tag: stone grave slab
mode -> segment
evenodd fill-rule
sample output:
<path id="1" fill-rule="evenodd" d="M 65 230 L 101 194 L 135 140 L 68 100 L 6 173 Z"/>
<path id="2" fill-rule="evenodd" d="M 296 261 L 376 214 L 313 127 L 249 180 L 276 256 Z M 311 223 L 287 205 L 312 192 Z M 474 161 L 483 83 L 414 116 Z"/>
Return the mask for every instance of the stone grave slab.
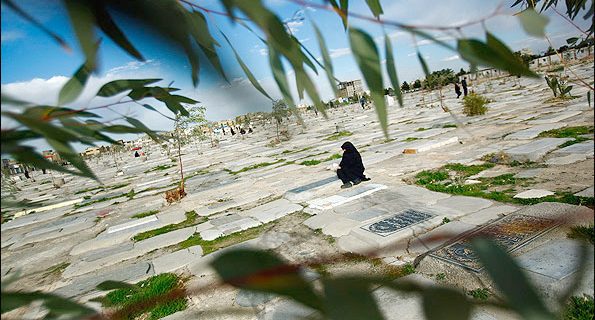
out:
<path id="1" fill-rule="evenodd" d="M 574 194 L 575 196 L 586 197 L 595 197 L 594 186 L 592 186 L 586 189 L 581 191 Z"/>
<path id="2" fill-rule="evenodd" d="M 540 139 L 534 140 L 528 143 L 505 150 L 506 153 L 510 156 L 512 160 L 523 162 L 528 161 L 537 161 L 544 156 L 549 152 L 556 149 L 560 145 L 567 141 L 572 140 L 568 138 L 542 138 Z"/>
<path id="3" fill-rule="evenodd" d="M 367 208 L 369 209 L 365 209 L 349 213 L 343 216 L 346 218 L 356 221 L 362 222 L 366 221 L 380 217 L 389 213 L 387 210 L 385 210 L 378 208 Z"/>
<path id="4" fill-rule="evenodd" d="M 387 186 L 379 184 L 369 184 L 359 187 L 354 187 L 354 189 L 342 192 L 336 195 L 330 196 L 328 197 L 315 199 L 308 202 L 310 208 L 316 210 L 326 210 L 349 202 L 355 200 L 373 193 L 387 188 Z"/>
<path id="5" fill-rule="evenodd" d="M 557 226 L 557 222 L 555 220 L 524 215 L 520 214 L 514 214 L 505 217 L 480 228 L 476 229 L 459 240 L 446 246 L 441 248 L 430 254 L 431 256 L 475 272 L 479 272 L 483 269 L 471 248 L 469 239 L 479 234 L 489 238 L 509 252 L 513 252 L 538 237 Z"/>
<path id="6" fill-rule="evenodd" d="M 513 206 L 505 205 L 496 205 L 470 214 L 463 217 L 459 220 L 462 222 L 469 223 L 467 224 L 481 225 L 493 220 L 500 218 L 504 215 L 509 214 L 513 212 L 518 210 L 518 208 Z"/>
<path id="7" fill-rule="evenodd" d="M 414 142 L 403 150 L 403 153 L 408 154 L 414 154 L 423 152 L 438 148 L 459 142 L 459 137 L 451 137 L 449 138 L 418 142 Z"/>
<path id="8" fill-rule="evenodd" d="M 579 249 L 579 245 L 576 241 L 568 239 L 559 239 L 550 241 L 543 245 L 535 249 L 521 255 L 517 259 L 519 266 L 528 271 L 533 272 L 558 280 L 562 280 L 575 272 L 578 268 L 580 258 Z"/>
<path id="9" fill-rule="evenodd" d="M 136 282 L 151 276 L 155 273 L 150 263 L 142 262 L 124 266 L 110 270 L 101 272 L 97 274 L 74 278 L 71 283 L 63 287 L 54 290 L 53 293 L 64 297 L 76 297 L 94 290 L 97 285 L 102 282 L 108 280 L 132 282 Z"/>
<path id="10" fill-rule="evenodd" d="M 535 189 L 529 189 L 531 190 L 524 191 L 515 195 L 513 198 L 526 199 L 542 198 L 550 195 L 554 195 L 554 192 L 548 191 L 549 190 Z"/>
<path id="11" fill-rule="evenodd" d="M 572 164 L 577 162 L 586 160 L 587 159 L 586 155 L 580 154 L 570 154 L 565 156 L 552 158 L 548 159 L 545 163 L 548 165 L 565 165 Z"/>
<path id="12" fill-rule="evenodd" d="M 323 187 L 337 182 L 338 178 L 336 176 L 332 176 L 327 178 L 307 184 L 287 191 L 284 196 L 287 200 L 298 202 L 306 200 L 312 197 L 313 195 L 312 191 L 316 190 Z"/>
<path id="13" fill-rule="evenodd" d="M 208 229 L 199 232 L 202 239 L 206 241 L 210 241 L 220 237 L 224 235 L 223 234 L 220 230 L 216 229 Z"/>
<path id="14" fill-rule="evenodd" d="M 250 217 L 244 217 L 237 220 L 222 225 L 216 226 L 223 234 L 228 235 L 241 231 L 256 227 L 262 224 L 261 222 L 257 220 Z"/>
<path id="15" fill-rule="evenodd" d="M 370 224 L 361 227 L 362 229 L 381 236 L 385 237 L 395 233 L 403 229 L 417 224 L 430 219 L 436 215 L 411 209 L 408 209 L 392 216 Z"/>
<path id="16" fill-rule="evenodd" d="M 535 126 L 516 132 L 505 137 L 505 140 L 522 140 L 533 139 L 537 137 L 540 133 L 551 130 L 561 128 L 567 125 L 563 123 L 555 123 L 553 124 L 544 124 Z"/>
<path id="17" fill-rule="evenodd" d="M 451 218 L 463 216 L 489 207 L 494 203 L 489 200 L 475 197 L 461 196 L 452 196 L 445 199 L 438 200 L 435 204 L 428 206 L 428 210 L 435 213 L 439 215 L 444 215 Z"/>
<path id="18" fill-rule="evenodd" d="M 302 205 L 295 204 L 286 199 L 279 199 L 240 213 L 243 216 L 248 216 L 254 218 L 263 223 L 267 223 L 276 220 L 289 214 L 298 211 L 302 210 Z"/>
<path id="19" fill-rule="evenodd" d="M 540 124 L 544 124 L 555 123 L 568 118 L 578 115 L 582 113 L 582 111 L 567 111 L 565 112 L 555 113 L 553 114 L 544 116 L 534 120 L 529 121 L 528 123 L 529 125 Z"/>
<path id="20" fill-rule="evenodd" d="M 583 154 L 590 158 L 592 158 L 594 153 L 595 147 L 595 143 L 591 140 L 587 141 L 586 141 L 568 146 L 555 151 L 552 153 L 559 154 Z"/>
<path id="21" fill-rule="evenodd" d="M 156 274 L 159 274 L 168 272 L 172 272 L 185 266 L 190 262 L 195 259 L 201 257 L 203 252 L 201 246 L 195 246 L 177 251 L 161 256 L 157 258 L 153 259 L 152 264 Z"/>
<path id="22" fill-rule="evenodd" d="M 543 172 L 545 170 L 541 168 L 534 168 L 536 169 L 531 169 L 523 170 L 518 173 L 514 175 L 514 178 L 533 178 L 537 176 Z"/>
<path id="23" fill-rule="evenodd" d="M 152 216 L 145 217 L 117 225 L 109 227 L 106 231 L 108 234 L 122 231 L 136 227 L 146 224 L 150 224 L 158 221 L 158 218 L 154 215 L 150 215 Z"/>
<path id="24" fill-rule="evenodd" d="M 445 243 L 453 239 L 458 237 L 463 233 L 473 229 L 475 225 L 466 223 L 461 221 L 451 221 L 436 228 L 426 233 L 419 237 L 414 238 L 411 242 L 409 248 L 409 253 L 424 253 L 430 250 L 432 250 Z"/>

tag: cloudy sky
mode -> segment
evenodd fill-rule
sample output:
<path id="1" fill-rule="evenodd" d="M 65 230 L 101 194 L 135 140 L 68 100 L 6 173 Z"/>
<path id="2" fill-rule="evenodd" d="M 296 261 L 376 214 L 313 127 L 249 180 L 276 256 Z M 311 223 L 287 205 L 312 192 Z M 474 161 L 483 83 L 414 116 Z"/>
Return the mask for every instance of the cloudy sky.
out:
<path id="1" fill-rule="evenodd" d="M 83 95 L 73 103 L 72 107 L 98 106 L 109 101 L 93 97 L 100 85 L 115 79 L 159 77 L 163 79 L 162 86 L 174 81 L 174 86 L 182 89 L 181 93 L 202 102 L 210 120 L 228 119 L 252 111 L 270 111 L 272 104 L 252 87 L 235 61 L 230 49 L 216 32 L 212 32 L 222 45 L 218 50 L 231 83 L 223 82 L 205 62 L 201 66 L 201 81 L 198 87 L 193 87 L 186 59 L 173 48 L 153 37 L 146 31 L 116 19 L 131 41 L 143 54 L 147 61 L 137 61 L 104 37 L 100 50 L 100 71 L 91 78 Z M 68 53 L 51 39 L 3 5 L 1 13 L 1 84 L 2 93 L 20 97 L 39 104 L 55 104 L 61 87 L 85 59 L 77 49 Z M 502 14 L 487 20 L 485 28 L 500 38 L 514 50 L 530 48 L 537 54 L 548 47 L 546 40 L 529 37 L 524 33 L 513 9 L 508 8 L 513 1 L 469 0 L 434 1 L 430 0 L 404 1 L 386 1 L 381 1 L 384 11 L 383 19 L 421 26 L 449 26 L 471 21 L 490 14 L 502 3 Z M 336 77 L 343 81 L 361 78 L 349 46 L 347 37 L 340 19 L 335 13 L 327 10 L 303 7 L 290 0 L 262 1 L 283 20 L 287 21 L 292 33 L 317 56 L 321 56 L 310 20 L 314 21 L 322 31 L 331 55 Z M 275 98 L 280 97 L 268 66 L 267 51 L 257 37 L 242 27 L 231 23 L 228 17 L 213 15 L 208 19 L 213 19 L 221 30 L 226 33 L 262 86 Z M 414 40 L 410 34 L 393 28 L 350 17 L 350 25 L 363 29 L 374 36 L 380 52 L 384 52 L 382 35 L 384 31 L 391 36 L 400 81 L 411 81 L 421 77 L 422 70 L 416 58 Z M 61 2 L 53 0 L 44 1 L 22 0 L 20 4 L 47 27 L 64 37 L 75 49 L 76 41 Z M 450 68 L 457 70 L 469 67 L 456 54 L 438 47 L 427 40 L 417 39 L 417 44 L 431 70 Z M 172 128 L 171 122 L 158 114 L 134 105 L 120 105 L 118 112 L 133 115 L 153 129 L 167 130 Z M 565 39 L 577 35 L 577 30 L 554 12 L 547 15 L 550 20 L 546 30 L 556 47 L 564 44 Z M 480 24 L 462 28 L 461 33 L 428 31 L 439 39 L 453 43 L 458 36 L 483 38 L 485 31 Z M 324 101 L 332 98 L 332 92 L 322 71 L 319 76 L 312 75 Z M 364 1 L 350 1 L 350 12 L 372 16 Z M 218 0 L 194 1 L 204 7 L 224 11 Z M 303 15 L 306 19 L 299 21 L 290 21 L 295 16 Z M 115 117 L 113 113 L 103 112 L 107 120 Z M 293 96 L 297 99 L 294 80 L 292 80 Z M 3 119 L 2 128 L 10 127 L 10 123 Z M 577 18 L 580 28 L 588 23 Z M 385 87 L 390 86 L 385 74 Z M 321 5 L 325 1 L 311 1 Z M 287 70 L 291 80 L 292 71 Z"/>

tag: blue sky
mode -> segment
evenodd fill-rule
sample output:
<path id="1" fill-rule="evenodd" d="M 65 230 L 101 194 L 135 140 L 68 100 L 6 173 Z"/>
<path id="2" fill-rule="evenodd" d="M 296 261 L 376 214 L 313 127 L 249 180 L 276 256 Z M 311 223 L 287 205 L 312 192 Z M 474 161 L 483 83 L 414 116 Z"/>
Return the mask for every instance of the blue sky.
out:
<path id="1" fill-rule="evenodd" d="M 71 105 L 77 107 L 100 105 L 106 100 L 90 98 L 103 83 L 115 79 L 156 77 L 163 78 L 163 86 L 173 81 L 183 94 L 198 99 L 207 109 L 207 117 L 211 120 L 227 119 L 251 111 L 269 111 L 271 103 L 252 87 L 235 61 L 229 48 L 216 32 L 212 32 L 222 45 L 219 52 L 231 84 L 227 84 L 202 63 L 201 82 L 197 88 L 193 88 L 186 59 L 165 43 L 153 38 L 146 31 L 117 20 L 128 37 L 148 61 L 137 61 L 104 37 L 100 50 L 100 71 L 89 81 L 88 90 Z M 9 9 L 2 6 L 1 77 L 3 93 L 13 94 L 37 103 L 52 104 L 56 102 L 60 87 L 84 60 L 76 45 L 68 18 L 60 2 L 53 0 L 44 1 L 26 0 L 18 3 L 50 29 L 64 37 L 75 50 L 67 52 L 51 39 Z M 361 75 L 356 67 L 341 20 L 335 13 L 320 9 L 308 9 L 286 0 L 263 1 L 283 20 L 290 19 L 300 9 L 307 15 L 304 21 L 290 23 L 291 30 L 316 56 L 320 55 L 310 20 L 314 20 L 322 31 L 333 60 L 335 76 L 341 80 L 361 79 Z M 381 1 L 385 13 L 383 19 L 419 25 L 446 26 L 476 19 L 493 11 L 502 2 L 487 0 L 453 0 L 445 1 L 420 0 L 416 1 Z M 239 25 L 233 25 L 226 16 L 210 16 L 227 35 L 261 84 L 275 98 L 280 97 L 270 73 L 266 51 L 258 39 Z M 527 47 L 538 53 L 548 48 L 545 39 L 532 38 L 524 33 L 516 17 L 512 16 L 515 10 L 508 8 L 513 1 L 505 1 L 503 8 L 505 14 L 489 19 L 485 27 L 515 50 Z M 385 32 L 391 36 L 400 81 L 411 81 L 422 76 L 411 35 L 387 26 Z M 431 70 L 468 68 L 467 64 L 460 60 L 455 52 L 450 52 L 418 38 L 417 43 Z M 556 14 L 548 14 L 550 21 L 546 30 L 557 48 L 565 39 L 578 34 L 576 29 Z M 135 116 L 152 128 L 166 130 L 171 128 L 171 122 L 155 113 L 123 104 L 120 111 Z M 380 25 L 350 17 L 350 25 L 363 29 L 376 38 L 379 52 L 384 52 L 382 36 L 383 30 Z M 313 77 L 324 101 L 332 98 L 332 92 L 324 75 L 321 71 L 319 76 Z M 463 36 L 482 38 L 485 32 L 480 24 L 462 29 Z M 350 1 L 350 11 L 372 16 L 365 1 Z M 224 11 L 217 0 L 195 1 L 206 8 Z M 439 38 L 454 43 L 457 34 L 430 32 Z M 293 86 L 293 97 L 297 98 L 294 79 L 289 81 Z M 577 17 L 578 26 L 585 27 L 587 23 Z M 3 119 L 2 128 L 10 124 Z M 105 113 L 107 120 L 114 115 Z M 389 86 L 385 73 L 385 87 Z M 286 69 L 291 80 L 292 72 Z M 320 4 L 324 1 L 312 1 Z"/>

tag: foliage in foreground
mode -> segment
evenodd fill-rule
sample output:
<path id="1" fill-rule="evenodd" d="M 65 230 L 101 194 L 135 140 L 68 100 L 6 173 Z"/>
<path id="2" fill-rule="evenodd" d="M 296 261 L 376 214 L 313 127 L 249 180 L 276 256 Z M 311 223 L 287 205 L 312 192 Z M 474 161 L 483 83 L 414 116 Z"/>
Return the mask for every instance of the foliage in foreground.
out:
<path id="1" fill-rule="evenodd" d="M 563 320 L 590 320 L 594 319 L 595 311 L 595 307 L 594 300 L 593 296 L 587 295 L 581 296 L 575 296 L 571 297 L 567 305 L 563 315 Z"/>
<path id="2" fill-rule="evenodd" d="M 135 285 L 124 288 L 117 289 L 108 293 L 105 297 L 99 299 L 104 307 L 118 309 L 129 306 L 133 306 L 149 300 L 169 293 L 176 289 L 183 289 L 182 280 L 176 274 L 168 273 L 163 273 L 139 282 Z M 126 319 L 135 319 L 142 315 L 142 319 L 154 320 L 159 319 L 187 308 L 187 299 L 182 297 L 159 303 L 155 305 L 143 308 L 127 315 Z"/>

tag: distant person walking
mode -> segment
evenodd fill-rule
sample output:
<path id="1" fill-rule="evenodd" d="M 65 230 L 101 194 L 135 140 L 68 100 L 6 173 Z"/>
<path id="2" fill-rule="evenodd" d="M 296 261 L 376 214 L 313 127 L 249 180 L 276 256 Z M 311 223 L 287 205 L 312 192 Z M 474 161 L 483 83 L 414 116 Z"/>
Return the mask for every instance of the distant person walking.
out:
<path id="1" fill-rule="evenodd" d="M 467 96 L 468 92 L 466 77 L 465 76 L 461 82 L 462 88 L 463 88 L 463 92 L 465 97 Z"/>
<path id="2" fill-rule="evenodd" d="M 343 151 L 343 155 L 337 171 L 338 178 L 343 182 L 342 188 L 348 188 L 353 185 L 357 185 L 363 181 L 369 181 L 370 179 L 365 176 L 364 173 L 365 168 L 362 161 L 361 156 L 355 147 L 351 142 L 345 142 L 341 147 Z"/>
<path id="3" fill-rule="evenodd" d="M 366 110 L 365 109 L 366 98 L 363 96 L 362 96 L 359 101 L 362 108 L 362 109 Z"/>
<path id="4" fill-rule="evenodd" d="M 457 85 L 459 84 L 455 82 L 454 85 L 455 92 L 457 96 L 457 100 L 460 97 L 461 93 L 461 89 L 459 85 Z"/>

